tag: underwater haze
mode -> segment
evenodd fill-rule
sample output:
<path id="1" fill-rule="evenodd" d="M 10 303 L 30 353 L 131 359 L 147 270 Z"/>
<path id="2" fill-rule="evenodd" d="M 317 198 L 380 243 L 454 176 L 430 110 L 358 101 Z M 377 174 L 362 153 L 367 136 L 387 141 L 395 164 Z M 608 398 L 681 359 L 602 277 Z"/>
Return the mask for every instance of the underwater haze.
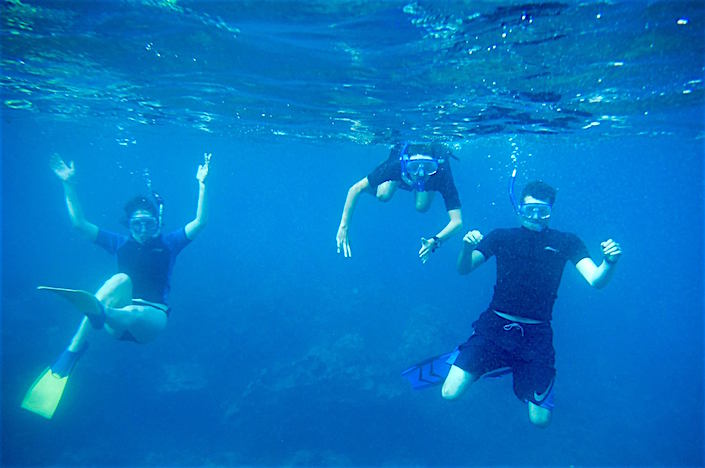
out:
<path id="1" fill-rule="evenodd" d="M 1 5 L 2 273 L 1 462 L 3 466 L 509 466 L 702 466 L 705 462 L 704 431 L 703 144 L 705 140 L 705 8 L 696 1 L 593 2 L 463 1 L 211 1 L 155 0 L 69 1 L 4 0 Z M 387 204 L 365 195 L 358 203 L 350 230 L 352 259 L 337 254 L 335 238 L 347 189 L 384 160 L 398 141 L 442 141 L 459 157 L 451 162 L 463 209 L 464 230 L 517 226 L 507 192 L 511 171 L 518 168 L 517 189 L 539 177 L 559 189 L 551 227 L 580 235 L 595 261 L 601 260 L 600 241 L 615 238 L 625 251 L 609 286 L 593 290 L 568 263 L 552 315 L 557 372 L 553 421 L 548 429 L 533 428 L 507 377 L 477 382 L 458 402 L 443 401 L 439 387 L 413 391 L 400 372 L 426 357 L 450 351 L 472 333 L 471 324 L 489 304 L 495 279 L 495 260 L 466 277 L 454 269 L 463 234 L 444 243 L 425 265 L 418 260 L 420 238 L 433 236 L 449 220 L 439 196 L 427 214 L 416 213 L 411 194 L 401 191 Z M 76 163 L 78 193 L 87 219 L 104 228 L 127 233 L 121 222 L 123 204 L 134 194 L 156 189 L 165 200 L 164 229 L 176 229 L 194 218 L 198 188 L 195 174 L 205 151 L 213 154 L 209 175 L 210 219 L 207 228 L 178 256 L 172 277 L 168 326 L 154 342 L 142 346 L 97 334 L 73 372 L 56 413 L 49 421 L 19 407 L 29 386 L 68 344 L 81 318 L 68 303 L 36 291 L 38 284 L 96 291 L 116 270 L 115 259 L 71 228 L 60 182 L 48 167 L 53 153 Z"/>

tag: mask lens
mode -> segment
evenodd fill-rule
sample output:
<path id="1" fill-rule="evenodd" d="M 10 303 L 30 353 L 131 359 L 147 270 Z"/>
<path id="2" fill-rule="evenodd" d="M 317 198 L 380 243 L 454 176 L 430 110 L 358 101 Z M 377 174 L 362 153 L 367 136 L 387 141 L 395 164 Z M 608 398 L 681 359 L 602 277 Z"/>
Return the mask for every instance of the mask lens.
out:
<path id="1" fill-rule="evenodd" d="M 158 228 L 158 224 L 156 219 L 152 217 L 144 216 L 140 216 L 138 217 L 134 217 L 130 219 L 129 226 L 130 230 L 140 234 L 153 235 L 157 232 Z"/>
<path id="2" fill-rule="evenodd" d="M 429 156 L 421 155 L 415 155 L 410 157 L 406 165 L 406 169 L 409 175 L 417 176 L 432 175 L 436 173 L 438 168 L 438 162 Z"/>
<path id="3" fill-rule="evenodd" d="M 521 215 L 527 218 L 532 219 L 546 219 L 550 217 L 552 208 L 551 205 L 542 203 L 530 203 L 521 205 L 520 209 Z"/>

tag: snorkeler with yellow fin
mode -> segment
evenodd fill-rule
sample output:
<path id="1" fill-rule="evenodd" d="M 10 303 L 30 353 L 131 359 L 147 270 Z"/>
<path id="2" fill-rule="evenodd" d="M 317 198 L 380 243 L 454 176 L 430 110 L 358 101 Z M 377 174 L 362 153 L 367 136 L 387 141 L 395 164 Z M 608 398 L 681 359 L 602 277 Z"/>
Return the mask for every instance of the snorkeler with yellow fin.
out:
<path id="1" fill-rule="evenodd" d="M 73 226 L 84 236 L 116 257 L 119 271 L 105 281 L 95 294 L 84 290 L 39 286 L 38 290 L 51 292 L 60 296 L 73 305 L 84 316 L 68 347 L 54 364 L 46 369 L 35 381 L 23 399 L 21 406 L 48 419 L 52 418 L 61 399 L 71 372 L 88 345 L 88 337 L 93 331 L 102 332 L 116 340 L 144 344 L 153 341 L 166 327 L 170 311 L 166 301 L 170 288 L 170 279 L 176 257 L 204 228 L 208 219 L 206 180 L 209 170 L 211 153 L 204 153 L 204 162 L 198 166 L 196 177 L 199 186 L 196 216 L 192 221 L 172 231 L 162 232 L 164 201 L 150 186 L 151 196 L 138 195 L 125 204 L 125 216 L 121 223 L 129 229 L 129 236 L 105 230 L 85 219 L 75 188 L 75 165 L 56 155 L 51 159 L 51 168 L 63 184 L 66 205 Z"/>

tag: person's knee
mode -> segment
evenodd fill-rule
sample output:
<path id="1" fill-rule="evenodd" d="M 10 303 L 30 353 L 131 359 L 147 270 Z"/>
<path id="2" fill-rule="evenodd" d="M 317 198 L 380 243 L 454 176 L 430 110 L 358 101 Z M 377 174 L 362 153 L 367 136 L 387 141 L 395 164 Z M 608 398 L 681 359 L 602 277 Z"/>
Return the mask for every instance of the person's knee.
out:
<path id="1" fill-rule="evenodd" d="M 458 398 L 461 394 L 460 388 L 454 385 L 451 385 L 446 382 L 443 386 L 441 392 L 442 398 L 446 400 L 454 400 Z"/>
<path id="2" fill-rule="evenodd" d="M 415 207 L 418 212 L 423 213 L 427 212 L 429 210 L 431 203 L 425 200 L 423 201 L 418 200 L 416 201 L 416 205 Z"/>
<path id="3" fill-rule="evenodd" d="M 109 307 L 123 307 L 128 304 L 132 297 L 132 293 L 133 287 L 131 278 L 126 273 L 117 273 L 107 280 L 100 289 L 96 292 L 95 296 L 105 305 Z"/>
<path id="4" fill-rule="evenodd" d="M 423 213 L 428 211 L 430 207 L 433 198 L 431 193 L 427 192 L 417 192 L 415 203 L 415 209 L 419 212 Z"/>
<path id="5" fill-rule="evenodd" d="M 391 200 L 396 190 L 396 185 L 391 181 L 387 181 L 377 186 L 376 197 L 379 201 L 386 202 Z"/>
<path id="6" fill-rule="evenodd" d="M 549 426 L 551 422 L 552 416 L 552 412 L 533 403 L 529 401 L 529 419 L 532 424 L 537 427 L 541 428 L 545 428 Z"/>
<path id="7" fill-rule="evenodd" d="M 377 191 L 376 196 L 377 199 L 382 202 L 387 202 L 391 200 L 394 194 L 394 190 L 392 189 L 393 188 L 380 186 Z"/>
<path id="8" fill-rule="evenodd" d="M 452 365 L 443 385 L 441 392 L 443 398 L 447 400 L 455 400 L 462 394 L 469 384 L 475 380 L 471 374 L 456 366 Z"/>
<path id="9" fill-rule="evenodd" d="M 393 196 L 393 192 L 381 191 L 383 192 L 378 192 L 376 197 L 378 201 L 385 202 L 387 202 L 391 200 Z"/>
<path id="10" fill-rule="evenodd" d="M 111 278 L 111 282 L 112 280 L 116 286 L 123 287 L 128 287 L 132 290 L 132 281 L 130 277 L 125 273 L 117 273 Z"/>

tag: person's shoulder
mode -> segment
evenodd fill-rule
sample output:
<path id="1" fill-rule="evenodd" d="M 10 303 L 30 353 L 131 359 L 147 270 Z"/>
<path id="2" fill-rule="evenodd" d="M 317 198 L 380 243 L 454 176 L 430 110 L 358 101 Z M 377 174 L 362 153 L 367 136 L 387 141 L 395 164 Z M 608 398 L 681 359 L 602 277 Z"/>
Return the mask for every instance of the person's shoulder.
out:
<path id="1" fill-rule="evenodd" d="M 118 242 L 124 242 L 128 240 L 129 236 L 99 227 L 98 230 L 95 241 L 98 242 L 100 241 L 111 240 Z"/>
<path id="2" fill-rule="evenodd" d="M 185 227 L 183 226 L 166 233 L 162 233 L 161 236 L 162 242 L 168 245 L 183 242 L 185 239 L 187 242 L 188 239 L 186 235 Z"/>

